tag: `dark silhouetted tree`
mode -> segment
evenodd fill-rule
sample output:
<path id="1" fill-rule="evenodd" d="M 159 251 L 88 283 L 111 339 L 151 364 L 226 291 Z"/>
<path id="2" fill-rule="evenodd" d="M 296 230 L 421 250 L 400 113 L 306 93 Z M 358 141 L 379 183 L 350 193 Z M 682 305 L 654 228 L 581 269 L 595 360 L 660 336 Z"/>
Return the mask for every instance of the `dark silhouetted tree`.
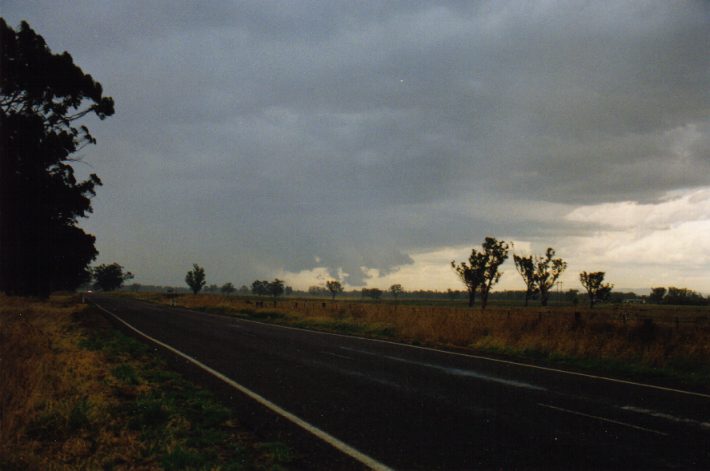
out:
<path id="1" fill-rule="evenodd" d="M 548 248 L 544 257 L 535 257 L 535 269 L 534 278 L 540 297 L 542 306 L 547 306 L 550 294 L 550 291 L 562 273 L 567 268 L 567 263 L 560 258 L 553 258 L 555 254 L 555 249 Z"/>
<path id="2" fill-rule="evenodd" d="M 462 262 L 457 266 L 455 261 L 451 261 L 451 265 L 467 288 L 469 293 L 469 307 L 474 306 L 476 289 L 479 289 L 481 294 L 481 308 L 485 309 L 492 286 L 498 282 L 502 274 L 499 270 L 499 266 L 507 259 L 508 255 L 509 245 L 504 241 L 498 241 L 494 238 L 490 237 L 486 237 L 482 245 L 482 250 L 473 249 L 469 259 L 469 263 Z"/>
<path id="3" fill-rule="evenodd" d="M 664 304 L 679 305 L 704 305 L 709 302 L 700 294 L 692 290 L 685 288 L 669 287 L 667 294 L 663 300 Z"/>
<path id="4" fill-rule="evenodd" d="M 529 299 L 535 295 L 538 291 L 535 275 L 535 266 L 532 255 L 525 257 L 514 255 L 514 262 L 517 270 L 523 279 L 526 286 L 524 305 L 528 306 Z"/>
<path id="5" fill-rule="evenodd" d="M 124 272 L 122 266 L 117 263 L 113 263 L 108 265 L 102 264 L 92 269 L 91 271 L 94 281 L 93 285 L 94 289 L 100 289 L 104 291 L 112 291 L 121 287 L 125 281 L 135 278 L 131 272 Z"/>
<path id="6" fill-rule="evenodd" d="M 335 296 L 343 292 L 344 289 L 342 285 L 339 281 L 335 280 L 330 280 L 326 282 L 326 288 L 331 295 L 333 300 L 335 299 Z"/>
<path id="7" fill-rule="evenodd" d="M 309 287 L 307 291 L 309 295 L 314 296 L 318 296 L 327 295 L 328 293 L 328 289 L 322 286 L 313 285 Z"/>
<path id="8" fill-rule="evenodd" d="M 269 294 L 269 282 L 265 280 L 256 280 L 252 283 L 251 290 L 252 294 L 259 296 L 263 296 Z"/>
<path id="9" fill-rule="evenodd" d="M 589 298 L 590 308 L 593 308 L 594 304 L 605 300 L 609 298 L 613 285 L 603 283 L 605 274 L 605 272 L 582 272 L 580 275 L 580 282 L 587 292 Z"/>
<path id="10" fill-rule="evenodd" d="M 226 295 L 230 295 L 236 291 L 236 289 L 232 283 L 228 282 L 223 285 L 220 289 L 221 292 Z"/>
<path id="11" fill-rule="evenodd" d="M 69 53 L 53 54 L 44 41 L 26 22 L 22 22 L 16 32 L 0 17 L 0 290 L 10 295 L 29 295 L 46 296 L 54 289 L 72 290 L 90 280 L 89 263 L 96 258 L 95 238 L 77 227 L 77 219 L 91 212 L 91 199 L 100 180 L 92 173 L 86 181 L 76 181 L 71 155 L 86 145 L 96 142 L 86 126 L 75 124 L 77 120 L 91 113 L 102 119 L 114 113 L 113 100 L 104 96 L 101 85 L 75 65 Z"/>
<path id="12" fill-rule="evenodd" d="M 399 296 L 404 292 L 403 286 L 400 284 L 394 284 L 390 286 L 389 290 L 395 300 L 398 300 Z"/>
<path id="13" fill-rule="evenodd" d="M 656 304 L 661 304 L 663 301 L 666 294 L 666 287 L 655 287 L 651 288 L 651 292 L 649 296 L 649 301 Z"/>
<path id="14" fill-rule="evenodd" d="M 267 284 L 267 290 L 268 294 L 275 298 L 281 296 L 284 292 L 285 288 L 284 287 L 284 280 L 275 279 Z"/>
<path id="15" fill-rule="evenodd" d="M 369 297 L 373 299 L 374 300 L 378 300 L 382 297 L 383 291 L 377 288 L 372 288 L 368 289 L 363 287 L 362 292 L 363 297 Z"/>
<path id="16" fill-rule="evenodd" d="M 185 279 L 186 284 L 187 284 L 194 294 L 198 294 L 206 284 L 205 277 L 205 270 L 201 267 L 196 264 L 193 264 L 193 269 L 187 272 Z"/>
<path id="17" fill-rule="evenodd" d="M 565 299 L 571 303 L 572 304 L 576 306 L 579 302 L 578 294 L 579 290 L 575 289 L 570 289 L 565 292 Z"/>
<path id="18" fill-rule="evenodd" d="M 483 275 L 481 267 L 483 266 L 483 254 L 479 253 L 474 248 L 469 258 L 469 263 L 461 262 L 458 266 L 452 259 L 451 264 L 459 277 L 466 287 L 468 292 L 468 307 L 474 307 L 476 294 L 480 286 L 483 282 Z"/>

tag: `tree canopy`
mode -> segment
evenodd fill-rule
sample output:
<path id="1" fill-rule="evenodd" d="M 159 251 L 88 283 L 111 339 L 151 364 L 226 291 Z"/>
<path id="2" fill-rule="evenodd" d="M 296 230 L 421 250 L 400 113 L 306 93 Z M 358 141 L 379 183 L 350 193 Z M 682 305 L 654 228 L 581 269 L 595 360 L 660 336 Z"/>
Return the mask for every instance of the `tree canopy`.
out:
<path id="1" fill-rule="evenodd" d="M 469 294 L 469 307 L 474 306 L 476 290 L 480 290 L 481 296 L 481 303 L 482 309 L 485 309 L 492 286 L 498 282 L 502 274 L 499 270 L 499 266 L 507 259 L 508 255 L 509 245 L 504 241 L 499 241 L 492 237 L 486 237 L 483 243 L 480 251 L 474 248 L 469 257 L 469 263 L 461 262 L 457 265 L 455 261 L 451 261 L 451 265 L 459 277 L 466 286 Z"/>
<path id="2" fill-rule="evenodd" d="M 68 53 L 53 54 L 43 39 L 24 21 L 16 32 L 0 17 L 0 290 L 11 295 L 31 295 L 46 296 L 54 289 L 74 289 L 90 279 L 89 263 L 96 258 L 95 237 L 77 227 L 77 218 L 86 216 L 92 211 L 90 198 L 95 195 L 95 187 L 102 183 L 94 173 L 86 181 L 78 181 L 74 174 L 72 154 L 85 146 L 96 142 L 86 126 L 74 123 L 90 113 L 102 119 L 114 113 L 113 99 L 103 96 L 102 86 L 78 67 Z"/>
<path id="3" fill-rule="evenodd" d="M 269 281 L 265 280 L 255 280 L 251 286 L 251 290 L 252 294 L 254 294 L 258 296 L 262 296 L 268 294 L 269 290 Z"/>
<path id="4" fill-rule="evenodd" d="M 539 292 L 542 306 L 547 306 L 550 294 L 550 291 L 562 273 L 567 268 L 567 263 L 560 258 L 553 258 L 555 255 L 555 250 L 549 247 L 546 251 L 545 256 L 541 257 L 535 257 L 535 273 L 534 277 L 538 292 Z"/>
<path id="5" fill-rule="evenodd" d="M 342 293 L 344 289 L 342 285 L 339 281 L 335 280 L 330 280 L 326 282 L 326 288 L 330 293 L 334 301 L 336 295 Z"/>
<path id="6" fill-rule="evenodd" d="M 389 290 L 393 297 L 397 300 L 400 294 L 404 293 L 404 287 L 400 284 L 394 284 L 390 286 Z"/>
<path id="7" fill-rule="evenodd" d="M 593 272 L 587 273 L 586 271 L 580 273 L 580 282 L 587 292 L 591 309 L 596 302 L 603 301 L 609 298 L 613 285 L 607 283 L 603 283 L 605 275 L 605 272 Z"/>
<path id="8" fill-rule="evenodd" d="M 237 290 L 231 282 L 227 282 L 221 286 L 220 290 L 223 294 L 228 295 L 232 294 Z"/>
<path id="9" fill-rule="evenodd" d="M 187 272 L 185 279 L 186 283 L 193 292 L 193 294 L 197 294 L 206 285 L 205 274 L 205 269 L 196 264 L 193 264 L 193 269 Z"/>
<path id="10" fill-rule="evenodd" d="M 134 275 L 130 272 L 124 272 L 122 266 L 117 263 L 113 263 L 108 265 L 102 264 L 96 267 L 91 270 L 94 281 L 93 285 L 95 289 L 100 289 L 104 291 L 112 291 L 121 287 L 125 281 L 133 279 Z"/>
<path id="11" fill-rule="evenodd" d="M 371 298 L 374 300 L 379 300 L 384 292 L 380 289 L 376 288 L 363 288 L 361 292 L 362 296 Z"/>
<path id="12" fill-rule="evenodd" d="M 514 262 L 517 270 L 523 279 L 526 286 L 524 306 L 528 306 L 528 300 L 538 292 L 537 282 L 535 274 L 535 264 L 532 255 L 526 257 L 514 255 Z"/>
<path id="13" fill-rule="evenodd" d="M 275 298 L 282 295 L 285 289 L 284 281 L 277 278 L 267 284 L 267 288 L 268 294 Z"/>

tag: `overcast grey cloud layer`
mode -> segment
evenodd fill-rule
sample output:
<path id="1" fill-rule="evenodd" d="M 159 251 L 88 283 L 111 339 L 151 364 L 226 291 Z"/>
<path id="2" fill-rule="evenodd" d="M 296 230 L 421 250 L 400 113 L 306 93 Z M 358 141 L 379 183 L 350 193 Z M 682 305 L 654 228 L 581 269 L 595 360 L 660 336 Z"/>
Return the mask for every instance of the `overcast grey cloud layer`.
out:
<path id="1" fill-rule="evenodd" d="M 575 206 L 624 201 L 655 202 L 671 191 L 710 186 L 710 2 L 262 2 L 54 1 L 1 3 L 1 14 L 13 25 L 26 18 L 56 53 L 67 49 L 82 68 L 93 75 L 116 101 L 116 116 L 90 125 L 99 145 L 84 150 L 85 171 L 96 171 L 105 183 L 95 200 L 95 214 L 82 225 L 97 235 L 102 261 L 120 261 L 146 283 L 178 283 L 193 261 L 205 265 L 214 282 L 246 282 L 282 271 L 296 272 L 320 266 L 350 274 L 347 281 L 355 286 L 367 281 L 360 267 L 376 268 L 383 273 L 411 263 L 413 252 L 480 242 L 486 234 L 532 241 L 589 233 L 591 225 L 563 218 Z"/>

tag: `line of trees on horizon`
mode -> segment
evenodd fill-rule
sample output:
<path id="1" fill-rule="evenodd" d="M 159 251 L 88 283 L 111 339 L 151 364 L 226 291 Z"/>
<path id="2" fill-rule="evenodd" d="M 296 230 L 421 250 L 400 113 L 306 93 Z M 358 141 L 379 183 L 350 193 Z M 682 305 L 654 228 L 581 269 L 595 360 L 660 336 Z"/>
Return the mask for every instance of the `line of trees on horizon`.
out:
<path id="1" fill-rule="evenodd" d="M 392 284 L 388 290 L 367 287 L 347 291 L 338 279 L 327 280 L 323 285 L 314 285 L 303 291 L 295 290 L 276 277 L 273 281 L 255 280 L 250 287 L 243 285 L 238 289 L 229 281 L 220 287 L 215 284 L 207 285 L 204 268 L 195 263 L 184 278 L 189 289 L 135 284 L 124 288 L 123 284 L 135 276 L 117 263 L 99 265 L 90 269 L 92 283 L 84 286 L 107 291 L 119 289 L 151 291 L 190 292 L 197 295 L 199 292 L 246 295 L 279 297 L 284 296 L 306 296 L 320 298 L 328 296 L 333 300 L 340 295 L 367 298 L 377 301 L 386 295 L 396 301 L 400 299 L 426 299 L 455 301 L 467 297 L 470 307 L 483 286 L 487 293 L 481 295 L 483 310 L 490 299 L 510 301 L 522 299 L 525 306 L 529 306 L 529 300 L 540 300 L 541 306 L 547 306 L 552 298 L 558 303 L 577 305 L 579 301 L 579 289 L 569 289 L 563 292 L 552 291 L 567 263 L 556 257 L 554 249 L 548 248 L 543 256 L 514 256 L 516 267 L 526 284 L 526 290 L 506 290 L 495 292 L 490 290 L 502 275 L 498 268 L 507 257 L 508 244 L 488 237 L 480 250 L 474 248 L 468 262 L 457 265 L 452 260 L 451 264 L 462 280 L 485 280 L 475 286 L 464 283 L 468 290 L 405 290 L 401 284 Z M 675 305 L 710 305 L 710 299 L 690 289 L 674 287 L 652 287 L 649 296 L 640 296 L 633 292 L 612 292 L 613 285 L 604 282 L 605 272 L 584 272 L 579 273 L 580 282 L 586 292 L 590 308 L 601 302 L 620 303 L 624 302 Z M 488 264 L 480 262 L 488 260 Z"/>
<path id="2" fill-rule="evenodd" d="M 526 285 L 525 291 L 508 290 L 496 293 L 490 291 L 503 274 L 498 268 L 507 258 L 511 244 L 487 236 L 479 249 L 474 248 L 467 262 L 457 263 L 451 260 L 451 265 L 467 289 L 463 291 L 449 289 L 445 292 L 426 290 L 416 290 L 407 292 L 401 284 L 393 284 L 387 291 L 396 302 L 400 297 L 427 299 L 447 299 L 453 301 L 467 295 L 469 308 L 474 306 L 476 295 L 480 293 L 481 309 L 485 309 L 491 296 L 496 299 L 519 299 L 522 293 L 524 305 L 528 307 L 530 299 L 539 299 L 542 306 L 547 306 L 553 294 L 552 290 L 567 265 L 561 258 L 556 258 L 554 248 L 548 248 L 543 256 L 525 256 L 513 255 L 516 268 Z M 295 291 L 282 280 L 255 280 L 250 287 L 243 285 L 237 290 L 230 281 L 219 287 L 215 284 L 207 286 L 205 269 L 194 263 L 192 269 L 186 273 L 185 282 L 192 293 L 197 294 L 201 291 L 230 295 L 237 292 L 241 295 L 270 296 L 274 298 L 293 295 L 319 297 L 330 296 L 332 300 L 343 293 L 379 301 L 386 292 L 378 288 L 365 288 L 346 292 L 342 283 L 335 279 L 328 280 L 322 285 L 309 287 L 307 291 Z M 710 299 L 690 289 L 673 287 L 653 287 L 649 296 L 638 297 L 635 293 L 618 293 L 612 297 L 613 284 L 604 282 L 605 272 L 582 272 L 578 275 L 580 282 L 586 292 L 590 308 L 601 302 L 647 302 L 672 305 L 710 305 Z M 94 289 L 109 291 L 122 288 L 124 282 L 134 278 L 132 273 L 124 270 L 118 263 L 100 265 L 90 269 Z M 559 294 L 559 285 L 556 300 L 577 305 L 579 290 L 571 289 Z M 127 288 L 136 291 L 141 290 L 141 285 L 134 284 Z M 174 292 L 174 288 L 169 288 L 168 292 Z"/>
<path id="3" fill-rule="evenodd" d="M 513 244 L 498 240 L 493 237 L 486 237 L 481 245 L 481 249 L 473 248 L 467 262 L 461 262 L 451 261 L 451 266 L 468 290 L 468 306 L 473 308 L 476 298 L 476 294 L 480 293 L 481 309 L 485 309 L 488 303 L 490 293 L 493 286 L 498 283 L 502 275 L 500 267 L 508 257 L 509 251 Z M 524 303 L 527 307 L 529 299 L 538 294 L 542 306 L 547 306 L 551 291 L 564 271 L 567 267 L 567 263 L 560 258 L 555 258 L 556 253 L 554 249 L 549 247 L 543 256 L 521 256 L 514 254 L 514 263 L 526 286 Z M 587 292 L 590 309 L 598 302 L 607 300 L 610 296 L 613 285 L 604 282 L 605 272 L 589 272 L 583 271 L 580 275 L 580 282 Z"/>
<path id="4" fill-rule="evenodd" d="M 228 296 L 235 294 L 242 296 L 289 296 L 321 298 L 326 297 L 333 299 L 340 295 L 350 298 L 369 298 L 377 301 L 386 296 L 395 301 L 402 299 L 425 299 L 456 302 L 469 296 L 468 290 L 405 290 L 401 284 L 392 284 L 388 290 L 376 288 L 366 288 L 345 290 L 342 283 L 337 280 L 329 280 L 322 285 L 313 285 L 305 290 L 294 289 L 278 278 L 273 281 L 255 280 L 250 287 L 244 284 L 237 288 L 229 281 L 221 286 L 203 284 L 200 290 L 209 293 L 221 293 Z M 582 272 L 579 278 L 585 278 L 593 291 L 586 290 L 585 296 L 592 306 L 600 302 L 621 303 L 648 303 L 672 305 L 710 305 L 710 298 L 690 289 L 673 287 L 665 288 L 651 288 L 650 295 L 640 295 L 632 291 L 626 292 L 611 291 L 611 285 L 605 284 L 597 272 Z M 195 292 L 192 288 L 169 287 L 160 285 L 143 285 L 136 283 L 123 287 L 124 282 L 134 278 L 131 272 L 123 272 L 123 267 L 116 263 L 92 267 L 93 283 L 83 285 L 83 289 L 91 288 L 106 291 L 118 289 L 153 292 L 157 291 L 184 292 Z M 525 290 L 502 290 L 489 293 L 489 300 L 511 302 L 521 300 L 527 306 L 530 300 L 540 300 L 540 292 Z M 549 290 L 546 303 L 577 305 L 580 300 L 580 289 L 569 289 L 562 291 Z M 550 259 L 548 250 L 543 259 Z M 197 273 L 205 270 L 200 266 Z M 278 286 L 283 285 L 283 292 Z"/>

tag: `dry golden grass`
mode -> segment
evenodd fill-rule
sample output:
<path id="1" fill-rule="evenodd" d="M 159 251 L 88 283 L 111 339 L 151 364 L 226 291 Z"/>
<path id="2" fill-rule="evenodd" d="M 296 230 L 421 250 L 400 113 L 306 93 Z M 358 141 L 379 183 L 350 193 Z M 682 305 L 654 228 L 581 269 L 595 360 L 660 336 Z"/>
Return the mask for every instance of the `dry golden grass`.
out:
<path id="1" fill-rule="evenodd" d="M 0 457 L 11 457 L 14 466 L 30 469 L 54 469 L 99 468 L 101 463 L 115 459 L 119 462 L 139 453 L 140 449 L 137 433 L 121 433 L 117 435 L 110 432 L 110 424 L 115 420 L 109 413 L 115 402 L 109 385 L 104 381 L 106 374 L 102 365 L 104 359 L 100 353 L 78 348 L 82 335 L 73 322 L 73 317 L 85 308 L 69 296 L 61 296 L 45 302 L 0 296 L 0 417 Z M 41 431 L 32 431 L 32 424 L 47 428 L 71 431 L 64 440 L 45 440 Z M 104 424 L 96 437 L 88 424 Z"/>
<path id="2" fill-rule="evenodd" d="M 280 443 L 259 443 L 251 433 L 243 429 L 229 411 L 208 393 L 166 368 L 164 361 L 154 356 L 146 346 L 115 331 L 101 315 L 78 302 L 78 298 L 67 295 L 53 298 L 47 302 L 0 296 L 0 470 L 142 469 L 275 469 L 292 459 L 292 450 Z"/>
<path id="3" fill-rule="evenodd" d="M 275 303 L 265 298 L 259 308 L 253 298 L 229 297 L 211 294 L 179 296 L 177 303 L 185 307 L 215 311 L 245 313 L 257 318 L 273 313 L 280 314 L 276 322 L 377 336 L 390 337 L 421 344 L 460 347 L 514 354 L 526 354 L 549 359 L 583 359 L 650 368 L 664 368 L 708 374 L 710 370 L 710 324 L 706 321 L 710 312 L 707 308 L 680 308 L 636 305 L 624 306 L 599 306 L 592 310 L 581 307 L 490 307 L 486 310 L 447 306 L 399 304 L 388 302 L 373 303 L 341 300 L 282 299 Z M 144 299 L 167 303 L 168 299 L 159 294 L 141 294 Z"/>

